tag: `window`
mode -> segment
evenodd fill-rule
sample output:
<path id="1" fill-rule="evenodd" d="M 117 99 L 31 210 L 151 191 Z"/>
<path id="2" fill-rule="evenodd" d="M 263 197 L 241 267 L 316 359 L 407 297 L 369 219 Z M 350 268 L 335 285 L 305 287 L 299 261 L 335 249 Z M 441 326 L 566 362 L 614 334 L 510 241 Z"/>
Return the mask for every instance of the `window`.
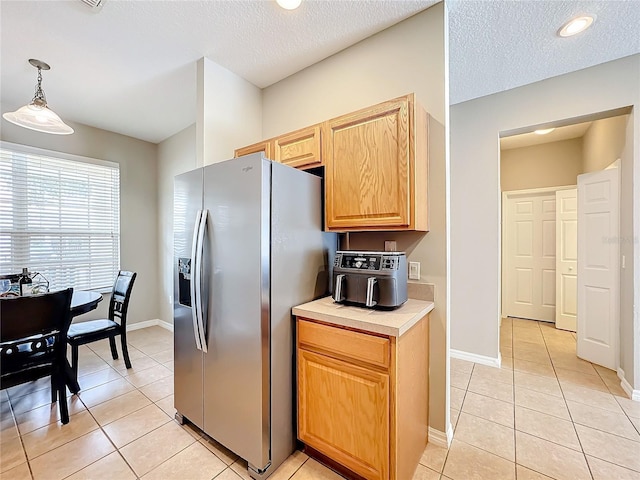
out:
<path id="1" fill-rule="evenodd" d="M 49 281 L 51 290 L 73 287 L 77 289 L 109 291 L 119 269 L 119 223 L 119 164 L 12 144 L 0 141 L 0 274 L 20 273 L 25 266 L 32 272 L 39 272 Z"/>

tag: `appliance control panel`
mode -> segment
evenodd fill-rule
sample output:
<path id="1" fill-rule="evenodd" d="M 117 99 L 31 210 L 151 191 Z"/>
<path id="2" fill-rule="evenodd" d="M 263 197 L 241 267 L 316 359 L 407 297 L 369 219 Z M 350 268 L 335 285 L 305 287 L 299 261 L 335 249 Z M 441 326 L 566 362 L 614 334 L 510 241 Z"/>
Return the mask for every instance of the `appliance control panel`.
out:
<path id="1" fill-rule="evenodd" d="M 334 263 L 334 267 L 353 270 L 362 271 L 398 270 L 400 263 L 400 258 L 404 256 L 404 252 L 368 252 L 346 251 L 337 251 Z"/>

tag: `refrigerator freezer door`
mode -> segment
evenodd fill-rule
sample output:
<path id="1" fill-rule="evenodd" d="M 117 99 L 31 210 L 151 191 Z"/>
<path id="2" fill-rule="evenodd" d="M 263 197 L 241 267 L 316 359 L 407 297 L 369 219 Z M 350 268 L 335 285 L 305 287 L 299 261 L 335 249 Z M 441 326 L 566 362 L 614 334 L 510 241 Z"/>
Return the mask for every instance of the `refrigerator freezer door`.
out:
<path id="1" fill-rule="evenodd" d="M 208 353 L 204 354 L 205 371 L 204 388 L 204 430 L 212 437 L 259 469 L 266 468 L 269 462 L 270 438 L 269 301 L 270 181 L 271 164 L 258 153 L 205 167 L 204 208 L 210 210 L 205 244 L 210 258 L 208 275 L 209 295 L 206 335 Z"/>
<path id="2" fill-rule="evenodd" d="M 328 266 L 327 250 L 335 250 L 336 234 L 322 232 L 322 191 L 320 178 L 278 163 L 272 163 L 271 281 L 271 402 L 271 453 L 272 469 L 277 468 L 295 449 L 294 393 L 295 389 L 294 334 L 294 323 L 291 311 L 292 307 L 327 294 Z"/>
<path id="3" fill-rule="evenodd" d="M 194 302 L 192 291 L 194 260 L 192 256 L 193 235 L 198 212 L 202 207 L 203 183 L 203 170 L 199 169 L 177 176 L 174 183 L 174 306 L 174 385 L 175 405 L 177 412 L 185 417 L 199 427 L 203 429 L 203 361 L 202 352 L 195 346 L 198 333 L 194 328 L 192 313 Z"/>

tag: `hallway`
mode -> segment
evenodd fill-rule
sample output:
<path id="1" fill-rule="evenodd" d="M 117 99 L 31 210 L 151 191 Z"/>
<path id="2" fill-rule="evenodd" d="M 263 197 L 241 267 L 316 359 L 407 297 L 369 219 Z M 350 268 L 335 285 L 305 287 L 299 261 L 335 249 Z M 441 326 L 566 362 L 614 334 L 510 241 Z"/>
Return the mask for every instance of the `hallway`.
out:
<path id="1" fill-rule="evenodd" d="M 550 478 L 572 480 L 588 479 L 609 480 L 614 478 L 640 479 L 640 403 L 629 400 L 622 388 L 615 372 L 578 359 L 575 352 L 576 344 L 574 334 L 556 329 L 552 324 L 527 320 L 504 318 L 501 329 L 502 368 L 498 369 L 451 358 L 451 420 L 455 430 L 453 443 L 449 450 L 429 445 L 423 455 L 422 464 L 442 474 L 442 479 L 539 479 Z"/>

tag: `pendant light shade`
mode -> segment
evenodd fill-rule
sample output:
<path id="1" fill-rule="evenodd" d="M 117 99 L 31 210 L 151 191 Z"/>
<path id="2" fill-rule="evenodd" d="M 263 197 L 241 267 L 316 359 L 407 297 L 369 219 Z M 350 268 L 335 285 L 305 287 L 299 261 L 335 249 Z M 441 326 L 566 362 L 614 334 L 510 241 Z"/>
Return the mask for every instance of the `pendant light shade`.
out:
<path id="1" fill-rule="evenodd" d="M 60 117 L 47 106 L 46 98 L 41 86 L 42 79 L 41 70 L 50 70 L 49 65 L 44 62 L 34 59 L 30 59 L 29 63 L 38 69 L 38 76 L 35 94 L 30 104 L 24 106 L 13 112 L 8 112 L 2 115 L 4 119 L 19 126 L 40 132 L 61 135 L 71 134 L 75 131 L 62 121 Z"/>

